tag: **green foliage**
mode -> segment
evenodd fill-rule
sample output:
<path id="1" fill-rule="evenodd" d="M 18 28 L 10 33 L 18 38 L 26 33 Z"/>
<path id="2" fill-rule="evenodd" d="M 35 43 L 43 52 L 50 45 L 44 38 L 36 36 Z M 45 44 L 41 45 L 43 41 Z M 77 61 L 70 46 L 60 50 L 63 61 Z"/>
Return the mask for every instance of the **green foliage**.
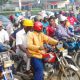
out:
<path id="1" fill-rule="evenodd" d="M 8 0 L 0 0 L 0 5 L 1 5 L 5 4 Z"/>

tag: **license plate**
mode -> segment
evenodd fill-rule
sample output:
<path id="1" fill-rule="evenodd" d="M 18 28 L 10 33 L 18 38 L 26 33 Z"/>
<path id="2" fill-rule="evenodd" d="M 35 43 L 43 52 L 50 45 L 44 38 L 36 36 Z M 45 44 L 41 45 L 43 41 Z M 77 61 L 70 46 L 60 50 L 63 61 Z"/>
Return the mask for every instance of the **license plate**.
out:
<path id="1" fill-rule="evenodd" d="M 4 68 L 11 67 L 12 65 L 13 64 L 14 64 L 12 60 L 8 60 L 10 61 L 4 61 Z"/>

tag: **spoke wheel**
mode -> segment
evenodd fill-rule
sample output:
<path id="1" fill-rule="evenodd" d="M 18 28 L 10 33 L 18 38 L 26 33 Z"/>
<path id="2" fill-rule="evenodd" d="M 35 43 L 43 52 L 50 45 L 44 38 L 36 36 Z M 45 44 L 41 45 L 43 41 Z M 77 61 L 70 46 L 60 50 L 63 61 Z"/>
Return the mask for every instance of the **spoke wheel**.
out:
<path id="1" fill-rule="evenodd" d="M 77 58 L 76 62 L 80 69 L 80 52 L 77 56 Z"/>
<path id="2" fill-rule="evenodd" d="M 78 73 L 72 69 L 70 68 L 66 68 L 65 71 L 65 75 L 64 73 L 60 73 L 60 80 L 80 80 L 80 77 Z"/>

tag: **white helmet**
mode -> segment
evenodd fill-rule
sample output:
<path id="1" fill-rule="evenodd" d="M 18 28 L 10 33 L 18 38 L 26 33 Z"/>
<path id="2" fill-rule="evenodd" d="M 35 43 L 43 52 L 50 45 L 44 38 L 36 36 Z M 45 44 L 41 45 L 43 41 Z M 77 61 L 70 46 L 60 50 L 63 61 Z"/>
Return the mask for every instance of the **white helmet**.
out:
<path id="1" fill-rule="evenodd" d="M 60 21 L 64 21 L 67 20 L 67 17 L 66 17 L 62 15 L 60 15 L 59 19 Z"/>

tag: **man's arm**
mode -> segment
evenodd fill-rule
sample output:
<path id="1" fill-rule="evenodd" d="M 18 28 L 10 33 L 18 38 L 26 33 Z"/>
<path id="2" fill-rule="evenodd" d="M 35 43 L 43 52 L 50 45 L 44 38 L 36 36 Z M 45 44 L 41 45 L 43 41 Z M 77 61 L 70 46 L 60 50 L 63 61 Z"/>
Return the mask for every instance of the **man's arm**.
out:
<path id="1" fill-rule="evenodd" d="M 59 29 L 57 30 L 58 36 L 63 37 L 69 37 L 69 35 L 65 32 L 64 34 L 64 29 L 57 28 Z"/>
<path id="2" fill-rule="evenodd" d="M 56 45 L 58 42 L 58 41 L 44 34 L 41 35 L 43 35 L 43 39 L 44 43 L 48 43 L 52 45 Z"/>
<path id="3" fill-rule="evenodd" d="M 21 50 L 22 50 L 25 54 L 27 49 L 23 46 L 25 45 L 20 44 L 22 45 L 18 45 L 18 46 L 20 49 Z"/>
<path id="4" fill-rule="evenodd" d="M 9 44 L 9 36 L 7 32 L 5 31 L 4 39 L 4 43 L 7 44 Z"/>

